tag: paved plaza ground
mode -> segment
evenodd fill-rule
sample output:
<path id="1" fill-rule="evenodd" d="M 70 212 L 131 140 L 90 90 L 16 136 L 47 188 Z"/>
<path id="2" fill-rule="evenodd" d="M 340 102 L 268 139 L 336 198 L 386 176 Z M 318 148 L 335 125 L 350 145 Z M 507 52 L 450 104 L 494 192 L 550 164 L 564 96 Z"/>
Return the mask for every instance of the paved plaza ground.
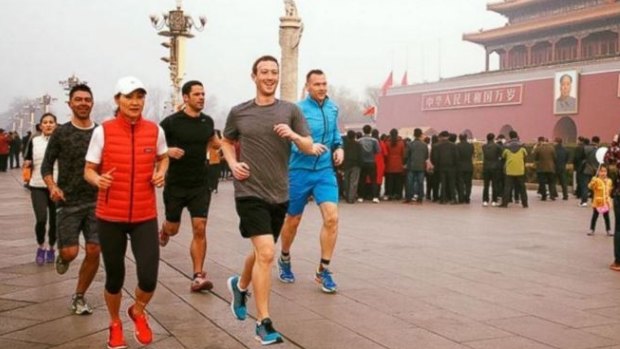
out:
<path id="1" fill-rule="evenodd" d="M 322 294 L 313 280 L 313 272 L 319 259 L 318 234 L 320 215 L 314 204 L 309 206 L 292 252 L 293 264 L 298 280 L 295 284 L 281 284 L 274 275 L 271 310 L 275 326 L 285 337 L 285 342 L 276 348 L 354 348 L 487 349 L 620 348 L 620 274 L 607 269 L 612 257 L 613 239 L 605 236 L 601 217 L 595 237 L 586 236 L 591 210 L 577 207 L 577 201 L 540 202 L 530 191 L 530 209 L 513 206 L 506 209 L 480 207 L 480 187 L 475 187 L 472 205 L 443 206 L 427 203 L 420 206 L 390 202 L 341 205 L 340 234 L 332 269 L 340 291 L 334 295 Z M 58 276 L 52 265 L 38 266 L 34 263 L 35 242 L 29 193 L 19 183 L 19 170 L 0 174 L 0 348 L 20 349 L 65 348 L 104 348 L 107 335 L 108 317 L 102 298 L 104 274 L 101 270 L 86 298 L 97 306 L 92 316 L 71 316 L 68 307 L 75 285 L 78 263 L 73 262 L 67 274 Z M 229 308 L 226 278 L 239 271 L 250 244 L 238 234 L 231 182 L 223 182 L 213 199 L 208 227 L 209 240 L 207 270 L 215 285 L 212 293 L 190 294 L 189 224 L 185 215 L 181 232 L 162 251 L 159 286 L 148 309 L 156 340 L 149 348 L 260 348 L 253 337 L 254 323 L 251 318 L 243 322 L 234 319 Z M 128 306 L 136 282 L 133 258 L 128 253 L 124 309 Z M 133 326 L 124 315 L 126 338 L 131 349 L 139 346 L 132 337 Z M 253 298 L 249 312 L 254 315 Z"/>

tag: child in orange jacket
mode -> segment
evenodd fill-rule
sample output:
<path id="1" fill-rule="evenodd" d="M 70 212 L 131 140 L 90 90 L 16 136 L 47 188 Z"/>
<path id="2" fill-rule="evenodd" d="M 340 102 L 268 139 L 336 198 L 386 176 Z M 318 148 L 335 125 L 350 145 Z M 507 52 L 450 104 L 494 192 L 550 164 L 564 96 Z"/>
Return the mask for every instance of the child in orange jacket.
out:
<path id="1" fill-rule="evenodd" d="M 593 192 L 592 205 L 593 210 L 590 227 L 590 231 L 588 235 L 593 235 L 594 233 L 599 214 L 603 214 L 607 235 L 612 236 L 613 235 L 610 230 L 610 226 L 609 211 L 612 206 L 612 202 L 611 195 L 613 187 L 612 182 L 607 176 L 608 171 L 606 165 L 602 165 L 599 169 L 597 176 L 592 178 L 587 187 Z"/>

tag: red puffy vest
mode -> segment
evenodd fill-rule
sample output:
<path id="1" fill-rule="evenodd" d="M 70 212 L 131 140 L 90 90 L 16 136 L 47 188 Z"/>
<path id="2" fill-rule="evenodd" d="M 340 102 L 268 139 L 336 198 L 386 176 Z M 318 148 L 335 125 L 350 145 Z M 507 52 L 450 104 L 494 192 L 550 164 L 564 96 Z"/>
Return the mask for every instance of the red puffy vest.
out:
<path id="1" fill-rule="evenodd" d="M 102 124 L 104 135 L 104 144 L 100 168 L 100 173 L 106 173 L 114 168 L 112 186 L 106 190 L 99 190 L 96 211 L 96 216 L 101 219 L 113 222 L 125 222 L 132 223 L 146 221 L 157 217 L 157 213 L 155 189 L 151 181 L 157 159 L 157 141 L 159 129 L 156 124 L 141 117 L 133 124 L 119 115 L 115 119 L 107 121 Z"/>

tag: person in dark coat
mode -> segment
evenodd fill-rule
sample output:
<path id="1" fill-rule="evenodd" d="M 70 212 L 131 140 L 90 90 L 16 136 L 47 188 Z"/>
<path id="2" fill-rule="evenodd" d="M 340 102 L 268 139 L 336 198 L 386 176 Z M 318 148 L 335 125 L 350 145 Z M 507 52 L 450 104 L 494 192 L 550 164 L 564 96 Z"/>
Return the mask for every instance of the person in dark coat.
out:
<path id="1" fill-rule="evenodd" d="M 441 185 L 440 203 L 445 205 L 448 201 L 452 204 L 456 204 L 455 190 L 456 170 L 458 163 L 458 152 L 455 144 L 449 140 L 450 134 L 446 131 L 442 131 L 439 135 L 439 141 L 434 147 L 431 152 L 431 158 L 435 171 L 438 172 L 439 178 Z"/>
<path id="2" fill-rule="evenodd" d="M 467 134 L 459 134 L 459 142 L 456 146 L 458 151 L 457 183 L 458 201 L 461 203 L 469 204 L 470 200 L 472 187 L 473 165 L 474 148 L 472 144 L 468 142 Z"/>
<path id="3" fill-rule="evenodd" d="M 489 133 L 486 138 L 488 142 L 482 146 L 483 158 L 483 206 L 486 207 L 489 205 L 489 187 L 491 187 L 491 205 L 495 207 L 499 205 L 499 199 L 501 196 L 501 188 L 499 184 L 499 178 L 503 176 L 502 161 L 502 147 L 495 142 L 495 136 L 493 133 Z"/>
<path id="4" fill-rule="evenodd" d="M 357 142 L 355 131 L 349 130 L 345 139 L 344 140 L 344 150 L 345 156 L 343 164 L 344 173 L 343 184 L 343 192 L 345 200 L 349 203 L 354 203 L 356 199 L 360 174 L 361 164 L 361 145 Z"/>
<path id="5" fill-rule="evenodd" d="M 562 188 L 563 200 L 568 200 L 567 183 L 566 172 L 566 166 L 568 162 L 568 154 L 567 150 L 563 146 L 563 142 L 562 138 L 555 138 L 555 153 L 556 157 L 555 162 L 555 169 L 557 180 L 561 187 Z"/>
<path id="6" fill-rule="evenodd" d="M 555 164 L 556 160 L 555 147 L 546 141 L 544 137 L 538 137 L 539 144 L 534 151 L 534 156 L 537 166 L 537 171 L 540 180 L 539 185 L 539 191 L 542 196 L 541 200 L 546 202 L 548 192 L 551 200 L 556 200 L 558 195 L 555 181 L 556 173 Z"/>

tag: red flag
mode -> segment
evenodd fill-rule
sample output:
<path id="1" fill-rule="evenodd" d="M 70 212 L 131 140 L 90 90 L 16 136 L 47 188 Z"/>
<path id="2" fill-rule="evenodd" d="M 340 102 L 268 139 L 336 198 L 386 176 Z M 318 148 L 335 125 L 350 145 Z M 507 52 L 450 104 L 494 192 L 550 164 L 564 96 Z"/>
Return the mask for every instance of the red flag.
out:
<path id="1" fill-rule="evenodd" d="M 382 96 L 386 96 L 387 92 L 387 91 L 393 84 L 393 72 L 391 71 L 388 77 L 382 86 L 381 90 L 382 92 Z"/>
<path id="2" fill-rule="evenodd" d="M 401 81 L 401 86 L 407 86 L 408 84 L 408 73 L 409 72 L 405 71 Z"/>
<path id="3" fill-rule="evenodd" d="M 364 116 L 374 117 L 376 112 L 376 107 L 373 105 L 366 107 L 363 113 L 363 117 Z"/>

